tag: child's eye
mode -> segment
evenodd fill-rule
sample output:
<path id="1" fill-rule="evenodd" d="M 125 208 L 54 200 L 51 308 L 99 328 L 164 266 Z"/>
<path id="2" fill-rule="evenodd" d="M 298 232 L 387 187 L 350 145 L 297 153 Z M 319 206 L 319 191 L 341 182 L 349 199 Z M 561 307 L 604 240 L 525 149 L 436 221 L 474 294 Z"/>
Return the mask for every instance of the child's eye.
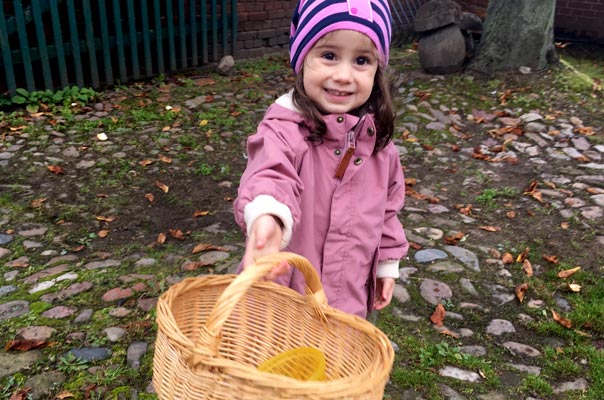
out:
<path id="1" fill-rule="evenodd" d="M 334 60 L 335 58 L 335 54 L 330 52 L 327 52 L 322 55 L 323 58 L 327 60 Z"/>
<path id="2" fill-rule="evenodd" d="M 364 57 L 359 57 L 356 59 L 356 63 L 359 65 L 366 65 L 371 63 L 371 60 L 369 58 L 362 56 Z"/>

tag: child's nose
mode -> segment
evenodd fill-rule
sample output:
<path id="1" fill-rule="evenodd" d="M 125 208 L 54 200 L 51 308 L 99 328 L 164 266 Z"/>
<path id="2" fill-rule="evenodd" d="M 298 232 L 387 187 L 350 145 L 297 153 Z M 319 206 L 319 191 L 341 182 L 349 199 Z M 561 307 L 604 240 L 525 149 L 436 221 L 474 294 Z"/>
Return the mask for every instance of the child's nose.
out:
<path id="1" fill-rule="evenodd" d="M 352 80 L 353 73 L 352 66 L 348 63 L 340 63 L 336 68 L 336 69 L 333 76 L 334 80 L 339 81 L 347 82 Z"/>

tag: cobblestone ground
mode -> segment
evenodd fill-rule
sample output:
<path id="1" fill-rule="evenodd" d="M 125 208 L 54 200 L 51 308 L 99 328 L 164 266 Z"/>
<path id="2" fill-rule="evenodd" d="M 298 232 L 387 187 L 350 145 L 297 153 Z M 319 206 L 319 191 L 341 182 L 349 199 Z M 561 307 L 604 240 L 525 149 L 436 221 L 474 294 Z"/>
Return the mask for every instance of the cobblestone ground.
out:
<path id="1" fill-rule="evenodd" d="M 232 271 L 243 251 L 242 237 L 232 221 L 230 209 L 244 160 L 244 141 L 272 99 L 292 82 L 288 74 L 279 71 L 262 75 L 262 81 L 246 85 L 245 75 L 231 77 L 232 90 L 219 90 L 212 74 L 187 77 L 189 85 L 175 84 L 134 86 L 105 92 L 98 102 L 69 120 L 64 114 L 41 114 L 24 123 L 43 127 L 43 134 L 14 125 L 4 126 L 0 143 L 0 269 L 0 332 L 5 350 L 0 351 L 0 394 L 6 398 L 152 398 L 151 369 L 155 333 L 154 308 L 159 294 L 186 276 Z M 567 110 L 484 108 L 453 98 L 437 98 L 429 85 L 444 90 L 448 80 L 411 72 L 401 74 L 397 91 L 399 114 L 396 142 L 404 162 L 408 188 L 407 202 L 401 217 L 412 245 L 408 260 L 401 263 L 402 279 L 397 283 L 394 303 L 386 312 L 389 324 L 397 321 L 401 337 L 424 331 L 443 332 L 442 339 L 460 348 L 460 353 L 487 359 L 498 353 L 493 368 L 501 384 L 495 388 L 482 387 L 485 377 L 478 371 L 447 365 L 438 368 L 442 399 L 479 399 L 538 398 L 510 393 L 528 373 L 539 377 L 545 347 L 564 348 L 566 339 L 530 330 L 537 311 L 549 315 L 552 308 L 562 315 L 572 309 L 568 291 L 560 290 L 549 296 L 531 289 L 521 305 L 518 298 L 523 263 L 516 261 L 525 248 L 538 245 L 545 258 L 533 256 L 530 266 L 537 277 L 555 269 L 551 256 L 567 260 L 589 272 L 600 286 L 603 272 L 604 146 L 602 127 L 577 105 Z M 154 104 L 164 117 L 171 110 L 195 122 L 189 128 L 177 118 L 159 121 L 139 119 L 135 125 L 109 129 L 110 120 L 124 118 L 126 98 Z M 593 383 L 582 375 L 552 381 L 552 399 L 588 390 Z M 420 388 L 399 388 L 393 382 L 387 386 L 390 398 L 419 399 L 425 396 Z M 430 316 L 438 303 L 448 306 L 443 324 L 431 324 Z M 226 118 L 248 119 L 248 125 L 208 129 Z M 70 131 L 69 125 L 88 121 L 86 132 Z M 195 147 L 187 142 L 191 134 L 204 145 Z M 218 166 L 230 166 L 229 174 L 220 175 Z M 108 165 L 113 172 L 111 184 L 106 179 Z M 210 114 L 218 107 L 229 115 Z M 420 139 L 429 133 L 432 142 Z"/>

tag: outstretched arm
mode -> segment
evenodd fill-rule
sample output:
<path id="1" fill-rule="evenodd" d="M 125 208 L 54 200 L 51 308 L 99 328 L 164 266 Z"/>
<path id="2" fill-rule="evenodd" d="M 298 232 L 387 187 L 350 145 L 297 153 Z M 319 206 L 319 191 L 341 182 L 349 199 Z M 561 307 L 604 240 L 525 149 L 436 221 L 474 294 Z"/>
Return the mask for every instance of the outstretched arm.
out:
<path id="1" fill-rule="evenodd" d="M 256 218 L 249 231 L 249 235 L 246 242 L 246 248 L 243 260 L 243 267 L 244 269 L 251 265 L 262 256 L 279 252 L 283 234 L 282 224 L 278 218 L 269 214 L 264 214 Z M 288 271 L 289 267 L 287 262 L 283 261 L 272 270 L 266 277 L 266 279 L 273 280 Z"/>

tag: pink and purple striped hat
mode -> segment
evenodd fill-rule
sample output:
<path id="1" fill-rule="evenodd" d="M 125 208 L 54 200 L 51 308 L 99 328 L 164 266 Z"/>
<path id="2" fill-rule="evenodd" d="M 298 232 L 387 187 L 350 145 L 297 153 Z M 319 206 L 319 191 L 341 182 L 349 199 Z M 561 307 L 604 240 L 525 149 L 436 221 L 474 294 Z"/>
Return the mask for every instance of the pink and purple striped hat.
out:
<path id="1" fill-rule="evenodd" d="M 299 0 L 292 19 L 290 35 L 290 63 L 295 72 L 299 72 L 306 55 L 316 42 L 327 33 L 337 30 L 354 30 L 366 35 L 372 40 L 381 56 L 384 65 L 388 63 L 391 34 L 391 17 L 388 0 Z"/>

